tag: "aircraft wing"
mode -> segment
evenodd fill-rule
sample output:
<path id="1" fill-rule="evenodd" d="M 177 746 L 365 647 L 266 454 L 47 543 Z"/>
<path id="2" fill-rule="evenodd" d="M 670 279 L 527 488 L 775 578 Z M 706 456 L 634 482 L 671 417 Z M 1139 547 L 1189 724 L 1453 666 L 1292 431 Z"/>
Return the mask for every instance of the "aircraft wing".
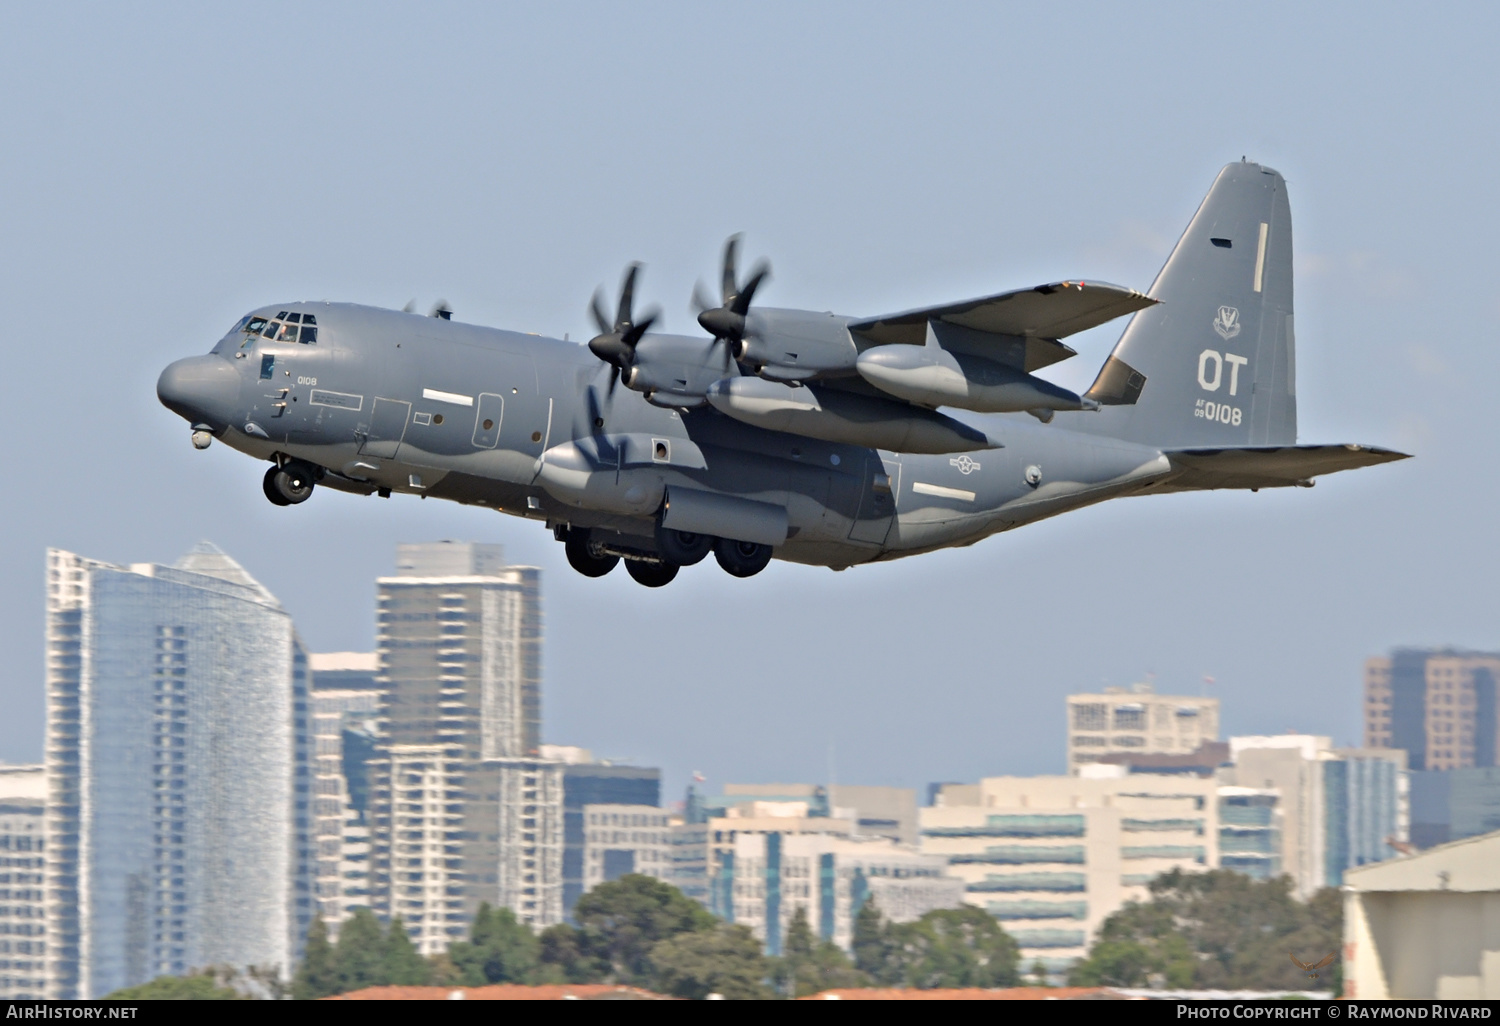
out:
<path id="1" fill-rule="evenodd" d="M 1409 458 L 1409 454 L 1381 448 L 1351 444 L 1168 450 L 1165 454 L 1179 473 L 1162 486 L 1163 491 L 1231 488 L 1235 489 L 1308 485 L 1315 476 Z"/>
<path id="2" fill-rule="evenodd" d="M 1132 289 L 1101 282 L 1065 281 L 953 303 L 890 314 L 851 323 L 848 330 L 878 345 L 902 343 L 920 345 L 925 341 L 927 320 L 938 320 L 986 333 L 1019 337 L 1026 339 L 1025 370 L 1030 372 L 1075 355 L 1075 351 L 1057 340 L 1152 305 L 1158 302 Z"/>

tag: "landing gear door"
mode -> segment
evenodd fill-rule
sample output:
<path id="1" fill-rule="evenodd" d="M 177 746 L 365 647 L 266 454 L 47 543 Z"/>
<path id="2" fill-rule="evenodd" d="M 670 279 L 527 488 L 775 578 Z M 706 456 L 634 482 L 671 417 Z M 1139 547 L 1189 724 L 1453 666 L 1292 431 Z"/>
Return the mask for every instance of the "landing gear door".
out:
<path id="1" fill-rule="evenodd" d="M 858 512 L 849 534 L 850 540 L 876 544 L 884 544 L 891 526 L 896 506 L 895 499 L 899 491 L 900 463 L 891 456 L 882 457 L 880 453 L 871 450 L 867 457 Z"/>
<path id="2" fill-rule="evenodd" d="M 411 404 L 404 401 L 381 398 L 375 398 L 368 428 L 359 450 L 361 454 L 388 459 L 395 459 L 408 422 Z"/>

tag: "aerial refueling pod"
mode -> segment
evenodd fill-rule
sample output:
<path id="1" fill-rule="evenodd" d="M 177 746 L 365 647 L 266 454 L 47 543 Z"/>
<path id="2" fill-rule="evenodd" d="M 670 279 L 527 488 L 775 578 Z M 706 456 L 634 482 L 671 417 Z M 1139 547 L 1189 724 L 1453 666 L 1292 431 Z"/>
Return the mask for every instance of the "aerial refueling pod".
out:
<path id="1" fill-rule="evenodd" d="M 879 398 L 811 385 L 796 387 L 766 379 L 746 376 L 725 378 L 708 389 L 708 403 L 727 416 L 750 425 L 822 440 L 904 452 L 938 454 L 1001 447 L 1001 443 L 979 430 L 940 413 Z"/>
<path id="2" fill-rule="evenodd" d="M 856 370 L 866 381 L 885 392 L 927 407 L 950 406 L 980 412 L 1018 412 L 1036 410 L 1076 411 L 1097 408 L 1099 404 L 1017 368 L 969 353 L 953 352 L 937 344 L 936 336 L 929 326 L 926 345 L 892 344 L 866 349 L 856 359 Z"/>

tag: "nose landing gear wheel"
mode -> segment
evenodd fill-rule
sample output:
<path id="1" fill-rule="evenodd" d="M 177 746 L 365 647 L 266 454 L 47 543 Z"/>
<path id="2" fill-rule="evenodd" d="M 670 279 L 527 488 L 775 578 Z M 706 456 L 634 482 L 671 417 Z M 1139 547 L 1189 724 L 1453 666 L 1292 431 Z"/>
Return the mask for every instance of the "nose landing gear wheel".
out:
<path id="1" fill-rule="evenodd" d="M 746 578 L 756 575 L 767 566 L 772 556 L 772 547 L 767 545 L 721 538 L 715 543 L 714 550 L 717 561 L 724 570 L 735 577 Z"/>
<path id="2" fill-rule="evenodd" d="M 588 530 L 573 530 L 568 533 L 565 543 L 565 550 L 568 561 L 575 570 L 587 577 L 595 578 L 604 576 L 614 569 L 620 558 L 600 551 L 597 545 L 591 544 Z"/>
<path id="3" fill-rule="evenodd" d="M 626 563 L 627 572 L 637 582 L 647 587 L 658 588 L 670 583 L 678 573 L 679 564 L 668 562 L 653 563 L 635 560 L 631 560 Z"/>
<path id="4" fill-rule="evenodd" d="M 293 505 L 306 501 L 313 492 L 315 480 L 313 471 L 307 466 L 293 462 L 281 467 L 274 466 L 269 469 L 263 480 L 263 490 L 267 498 L 274 504 L 281 506 Z"/>
<path id="5" fill-rule="evenodd" d="M 658 550 L 665 559 L 681 566 L 689 566 L 694 565 L 706 558 L 713 546 L 714 540 L 711 536 L 662 528 L 658 527 L 656 540 Z"/>

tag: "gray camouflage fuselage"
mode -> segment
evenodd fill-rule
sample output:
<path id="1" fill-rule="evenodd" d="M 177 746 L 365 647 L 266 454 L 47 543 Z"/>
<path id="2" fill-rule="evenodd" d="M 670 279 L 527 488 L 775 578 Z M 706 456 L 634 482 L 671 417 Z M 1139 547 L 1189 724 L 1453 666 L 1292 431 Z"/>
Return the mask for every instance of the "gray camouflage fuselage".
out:
<path id="1" fill-rule="evenodd" d="M 558 530 L 591 529 L 620 549 L 651 556 L 665 511 L 725 501 L 727 530 L 773 546 L 776 558 L 837 568 L 958 545 L 1106 499 L 1157 491 L 1308 484 L 1313 475 L 1398 458 L 1399 454 L 1355 446 L 1296 447 L 1290 220 L 1281 176 L 1251 163 L 1227 166 L 1142 304 L 1105 367 L 1084 400 L 1012 368 L 984 378 L 987 400 L 1020 386 L 1054 404 L 1035 417 L 1022 413 L 932 412 L 941 401 L 910 390 L 981 381 L 972 355 L 990 343 L 1025 347 L 1037 340 L 972 331 L 952 308 L 867 320 L 795 311 L 755 310 L 750 317 L 755 345 L 775 347 L 778 325 L 798 324 L 807 344 L 783 359 L 750 357 L 759 377 L 693 358 L 711 343 L 703 338 L 646 335 L 630 387 L 611 387 L 611 368 L 581 344 L 388 310 L 325 302 L 277 304 L 255 312 L 259 318 L 313 315 L 316 343 L 284 342 L 234 329 L 206 356 L 179 361 L 162 373 L 160 398 L 194 427 L 257 459 L 310 465 L 325 485 L 349 492 L 432 496 L 544 521 Z M 899 437 L 926 438 L 918 454 L 770 429 L 724 413 L 700 397 L 726 402 L 736 382 L 799 402 L 896 408 Z M 631 389 L 655 371 L 695 392 L 697 408 L 680 409 Z M 873 345 L 919 340 L 924 319 L 927 345 Z M 903 315 L 919 334 L 899 335 Z M 976 440 L 944 444 L 957 431 Z M 649 351 L 674 354 L 650 364 Z"/>

